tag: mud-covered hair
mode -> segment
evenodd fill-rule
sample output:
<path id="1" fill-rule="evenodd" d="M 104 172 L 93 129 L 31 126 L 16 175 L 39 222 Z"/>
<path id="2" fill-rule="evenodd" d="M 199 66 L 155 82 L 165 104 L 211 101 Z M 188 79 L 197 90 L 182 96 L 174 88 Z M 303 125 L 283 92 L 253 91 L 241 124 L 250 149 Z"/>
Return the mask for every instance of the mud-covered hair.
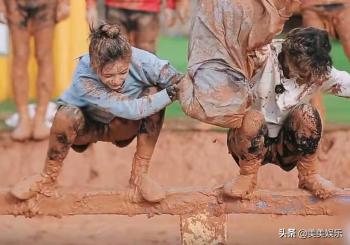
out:
<path id="1" fill-rule="evenodd" d="M 310 27 L 305 28 L 298 28 L 294 29 L 288 33 L 286 38 L 282 45 L 282 51 L 284 55 L 288 55 L 288 57 L 299 70 L 304 71 L 308 69 L 312 77 L 314 78 L 323 80 L 327 78 L 331 70 L 332 64 L 332 60 L 330 54 L 331 46 L 327 32 L 316 28 Z"/>
<path id="2" fill-rule="evenodd" d="M 90 25 L 90 37 L 89 35 L 90 42 L 89 47 L 90 63 L 92 67 L 95 71 L 102 70 L 104 66 L 119 59 L 129 58 L 131 55 L 131 47 L 127 39 L 127 37 L 122 34 L 118 25 L 112 24 L 103 23 L 96 28 Z"/>

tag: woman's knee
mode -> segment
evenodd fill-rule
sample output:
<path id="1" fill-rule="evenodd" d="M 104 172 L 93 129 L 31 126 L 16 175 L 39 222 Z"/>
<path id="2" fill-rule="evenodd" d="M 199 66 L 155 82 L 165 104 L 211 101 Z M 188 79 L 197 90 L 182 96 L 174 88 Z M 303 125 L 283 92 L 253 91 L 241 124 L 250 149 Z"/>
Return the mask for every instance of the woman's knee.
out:
<path id="1" fill-rule="evenodd" d="M 245 115 L 242 122 L 242 127 L 235 129 L 229 129 L 228 136 L 227 140 L 229 152 L 233 155 L 238 156 L 243 159 L 254 158 L 258 157 L 262 158 L 266 150 L 265 147 L 265 137 L 267 136 L 268 132 L 264 117 L 262 113 L 258 111 L 254 110 L 249 110 Z"/>
<path id="2" fill-rule="evenodd" d="M 79 107 L 72 106 L 68 106 L 64 105 L 59 108 L 56 113 L 53 123 L 52 127 L 52 131 L 59 132 L 66 132 L 71 131 L 77 132 L 82 129 L 85 123 L 85 119 L 83 113 Z"/>
<path id="3" fill-rule="evenodd" d="M 40 51 L 36 51 L 35 55 L 36 61 L 39 67 L 52 68 L 53 66 L 53 60 L 52 51 L 48 52 L 45 51 L 45 52 L 38 50 Z"/>
<path id="4" fill-rule="evenodd" d="M 253 137 L 259 134 L 264 133 L 262 131 L 266 130 L 266 124 L 264 116 L 262 113 L 256 110 L 250 110 L 245 113 L 245 114 L 242 121 L 241 127 L 238 129 L 240 133 L 244 133 L 245 135 Z"/>
<path id="5" fill-rule="evenodd" d="M 286 139 L 296 146 L 299 151 L 305 154 L 312 154 L 316 152 L 318 145 L 322 135 L 322 121 L 319 113 L 316 108 L 309 104 L 301 104 L 292 111 L 287 119 L 287 124 L 285 130 L 286 135 Z"/>

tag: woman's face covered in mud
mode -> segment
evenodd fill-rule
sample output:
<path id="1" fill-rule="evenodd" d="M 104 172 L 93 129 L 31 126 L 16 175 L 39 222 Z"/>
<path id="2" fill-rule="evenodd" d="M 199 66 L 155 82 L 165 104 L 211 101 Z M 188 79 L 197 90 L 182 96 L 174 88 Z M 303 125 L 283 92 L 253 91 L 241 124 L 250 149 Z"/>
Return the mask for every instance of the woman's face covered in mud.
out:
<path id="1" fill-rule="evenodd" d="M 118 91 L 121 89 L 126 79 L 129 72 L 130 59 L 131 58 L 127 57 L 123 59 L 119 59 L 113 62 L 111 62 L 107 64 L 101 69 L 97 72 L 97 74 L 100 78 L 101 82 L 113 90 Z"/>
<path id="2" fill-rule="evenodd" d="M 122 87 L 126 79 L 129 72 L 129 67 L 131 60 L 132 50 L 127 38 L 127 37 L 122 34 L 118 25 L 105 23 L 96 28 L 91 27 L 89 51 L 91 68 L 95 71 L 103 84 L 114 90 L 119 91 Z"/>

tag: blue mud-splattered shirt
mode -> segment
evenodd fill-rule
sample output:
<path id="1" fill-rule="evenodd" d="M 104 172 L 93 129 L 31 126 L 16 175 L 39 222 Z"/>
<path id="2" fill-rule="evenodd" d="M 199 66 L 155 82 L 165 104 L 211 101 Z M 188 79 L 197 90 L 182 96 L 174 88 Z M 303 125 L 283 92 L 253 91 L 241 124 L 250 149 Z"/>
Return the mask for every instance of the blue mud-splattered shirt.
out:
<path id="1" fill-rule="evenodd" d="M 72 83 L 69 89 L 65 91 L 58 101 L 59 104 L 70 104 L 84 109 L 88 116 L 97 121 L 104 123 L 109 123 L 113 118 L 118 117 L 131 120 L 139 120 L 147 117 L 161 110 L 172 102 L 164 88 L 170 86 L 179 77 L 179 73 L 170 65 L 168 61 L 159 59 L 158 57 L 148 52 L 136 48 L 132 48 L 132 55 L 129 72 L 121 90 L 117 91 L 111 89 L 102 83 L 99 78 L 90 65 L 90 58 L 88 54 L 81 56 L 74 75 Z M 142 92 L 149 87 L 157 87 L 163 89 L 154 94 L 141 97 Z"/>

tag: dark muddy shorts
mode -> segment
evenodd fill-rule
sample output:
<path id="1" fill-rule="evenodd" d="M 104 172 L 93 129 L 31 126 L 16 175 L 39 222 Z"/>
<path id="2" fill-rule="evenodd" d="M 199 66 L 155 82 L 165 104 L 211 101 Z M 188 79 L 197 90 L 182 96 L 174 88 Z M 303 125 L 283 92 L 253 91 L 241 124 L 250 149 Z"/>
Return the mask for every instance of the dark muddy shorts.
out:
<path id="1" fill-rule="evenodd" d="M 83 113 L 84 126 L 78 134 L 76 142 L 72 144 L 71 148 L 75 151 L 80 153 L 85 151 L 91 144 L 103 139 L 107 139 L 112 136 L 109 133 L 109 128 L 110 124 L 97 121 L 90 117 L 88 112 L 84 108 L 80 108 L 72 105 L 67 104 L 61 100 L 57 101 L 58 106 L 57 113 L 64 108 L 64 109 L 69 110 L 75 110 L 79 110 Z M 133 141 L 137 135 L 136 133 L 128 139 L 115 141 L 110 142 L 119 147 L 125 147 Z M 127 121 L 129 120 L 118 118 L 119 122 L 124 120 Z M 90 142 L 88 143 L 80 143 L 82 142 Z"/>
<path id="2" fill-rule="evenodd" d="M 24 29 L 28 28 L 30 24 L 33 30 L 41 29 L 47 27 L 51 27 L 55 25 L 56 21 L 57 3 L 59 2 L 56 0 L 5 0 L 5 4 L 7 13 L 6 16 L 10 25 Z"/>

